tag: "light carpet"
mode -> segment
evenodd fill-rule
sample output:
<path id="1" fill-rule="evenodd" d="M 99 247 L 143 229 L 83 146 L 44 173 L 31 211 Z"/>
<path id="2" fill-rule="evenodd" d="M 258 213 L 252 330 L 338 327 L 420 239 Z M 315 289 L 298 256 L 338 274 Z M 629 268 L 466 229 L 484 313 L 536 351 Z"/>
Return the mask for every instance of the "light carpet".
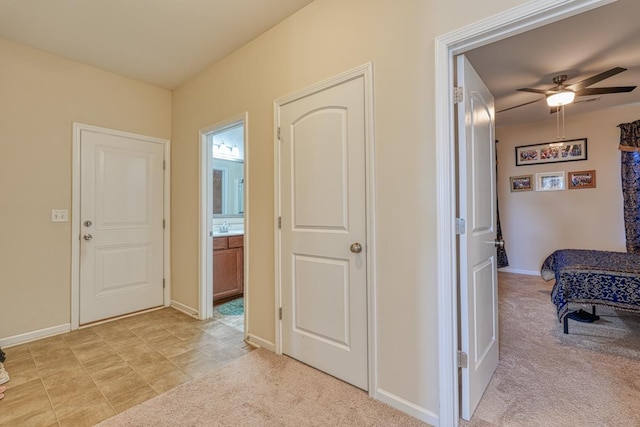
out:
<path id="1" fill-rule="evenodd" d="M 540 277 L 501 273 L 499 277 L 500 341 L 500 363 L 471 421 L 463 422 L 462 426 L 482 427 L 487 426 L 531 427 L 536 426 L 570 427 L 577 426 L 640 426 L 640 319 L 638 315 L 607 309 L 598 309 L 602 320 L 591 324 L 569 321 L 569 335 L 562 334 L 562 324 L 558 322 L 555 305 L 550 301 L 550 293 L 553 282 L 545 282 Z"/>
<path id="2" fill-rule="evenodd" d="M 263 349 L 258 349 L 223 367 L 201 378 L 185 384 L 123 412 L 99 424 L 100 427 L 123 426 L 170 426 L 174 427 L 191 426 L 421 426 L 425 424 L 381 402 L 373 400 L 363 391 L 285 356 L 280 356 Z"/>

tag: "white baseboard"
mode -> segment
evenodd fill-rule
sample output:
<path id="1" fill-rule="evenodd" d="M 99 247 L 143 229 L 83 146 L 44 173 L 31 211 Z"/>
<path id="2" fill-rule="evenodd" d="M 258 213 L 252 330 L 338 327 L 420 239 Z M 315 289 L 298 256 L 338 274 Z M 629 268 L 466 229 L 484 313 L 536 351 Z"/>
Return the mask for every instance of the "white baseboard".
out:
<path id="1" fill-rule="evenodd" d="M 21 334 L 5 338 L 0 339 L 0 348 L 7 348 L 18 345 L 61 334 L 70 332 L 71 328 L 70 323 L 60 325 L 42 329 Z"/>
<path id="2" fill-rule="evenodd" d="M 178 302 L 172 299 L 171 303 L 171 307 L 188 315 L 197 318 L 199 318 L 199 314 L 198 310 L 195 309 L 184 304 Z"/>
<path id="3" fill-rule="evenodd" d="M 521 269 L 517 269 L 509 267 L 499 268 L 498 271 L 501 272 L 519 274 L 527 275 L 538 276 L 540 275 L 540 271 L 525 270 Z"/>
<path id="4" fill-rule="evenodd" d="M 275 344 L 272 342 L 268 341 L 256 336 L 249 333 L 247 336 L 246 340 L 249 344 L 260 347 L 264 348 L 272 352 L 275 352 Z"/>
<path id="5" fill-rule="evenodd" d="M 389 405 L 407 414 L 436 427 L 439 427 L 439 416 L 433 412 L 425 408 L 408 401 L 398 396 L 383 389 L 379 388 L 376 391 L 376 399 Z"/>

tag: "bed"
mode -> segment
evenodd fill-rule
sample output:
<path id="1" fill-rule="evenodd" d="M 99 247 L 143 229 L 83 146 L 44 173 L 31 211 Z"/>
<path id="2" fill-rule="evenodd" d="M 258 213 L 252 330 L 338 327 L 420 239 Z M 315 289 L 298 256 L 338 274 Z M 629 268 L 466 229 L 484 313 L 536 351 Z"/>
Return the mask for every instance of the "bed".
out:
<path id="1" fill-rule="evenodd" d="M 563 249 L 554 252 L 546 258 L 541 267 L 541 275 L 544 280 L 548 281 L 555 278 L 555 283 L 552 290 L 551 299 L 556 306 L 559 321 L 564 323 L 564 333 L 568 333 L 569 303 L 592 305 L 595 319 L 595 306 L 607 306 L 619 309 L 640 313 L 640 254 L 633 253 L 570 249 Z"/>

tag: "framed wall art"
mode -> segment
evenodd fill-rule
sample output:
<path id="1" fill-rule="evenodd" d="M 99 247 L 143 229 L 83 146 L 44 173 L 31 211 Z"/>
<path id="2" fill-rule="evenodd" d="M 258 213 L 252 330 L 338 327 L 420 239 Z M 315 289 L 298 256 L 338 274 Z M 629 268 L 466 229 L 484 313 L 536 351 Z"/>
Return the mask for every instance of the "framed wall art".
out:
<path id="1" fill-rule="evenodd" d="M 596 188 L 596 170 L 588 170 L 586 171 L 580 171 L 568 172 L 568 185 L 569 189 L 570 189 Z"/>
<path id="2" fill-rule="evenodd" d="M 587 138 L 567 140 L 553 142 L 515 147 L 516 166 L 520 166 L 572 161 L 587 160 Z"/>
<path id="3" fill-rule="evenodd" d="M 559 191 L 565 189 L 565 176 L 564 172 L 549 172 L 545 173 L 536 173 L 536 191 Z"/>
<path id="4" fill-rule="evenodd" d="M 516 176 L 510 177 L 510 186 L 511 192 L 532 191 L 533 189 L 533 175 L 523 175 L 521 176 Z"/>

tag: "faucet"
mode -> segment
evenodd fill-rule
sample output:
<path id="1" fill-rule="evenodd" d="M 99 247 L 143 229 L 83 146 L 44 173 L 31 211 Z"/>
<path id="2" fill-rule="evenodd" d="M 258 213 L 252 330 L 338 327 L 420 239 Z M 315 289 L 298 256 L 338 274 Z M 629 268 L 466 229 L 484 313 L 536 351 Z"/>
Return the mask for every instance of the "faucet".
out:
<path id="1" fill-rule="evenodd" d="M 228 221 L 224 221 L 219 227 L 219 231 L 222 233 L 225 233 L 229 231 L 229 225 Z"/>

